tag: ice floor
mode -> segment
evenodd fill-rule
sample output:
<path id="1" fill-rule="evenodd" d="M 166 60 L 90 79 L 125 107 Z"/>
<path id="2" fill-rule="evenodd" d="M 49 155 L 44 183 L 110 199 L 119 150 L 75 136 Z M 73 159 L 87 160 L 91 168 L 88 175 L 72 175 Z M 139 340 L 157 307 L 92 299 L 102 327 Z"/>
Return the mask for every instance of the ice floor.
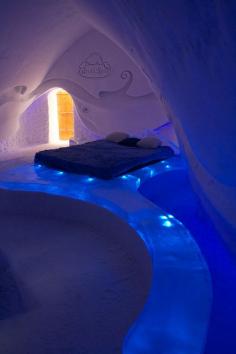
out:
<path id="1" fill-rule="evenodd" d="M 163 211 L 140 194 L 137 190 L 143 182 L 148 180 L 156 175 L 163 175 L 167 172 L 186 169 L 180 158 L 173 158 L 165 162 L 153 165 L 110 181 L 104 181 L 86 176 L 79 176 L 49 169 L 39 165 L 35 166 L 31 163 L 23 160 L 9 161 L 2 165 L 0 173 L 0 188 L 11 194 L 15 191 L 23 191 L 27 194 L 40 192 L 46 195 L 64 197 L 71 200 L 85 201 L 100 207 L 107 209 L 131 226 L 145 243 L 152 260 L 152 285 L 145 305 L 138 317 L 122 340 L 123 344 L 123 353 L 128 354 L 163 354 L 199 354 L 203 351 L 208 324 L 211 301 L 211 282 L 207 266 L 195 241 L 185 227 L 173 216 Z M 78 353 L 101 354 L 101 349 L 88 350 L 85 345 L 83 351 L 78 348 Z M 16 203 L 13 209 L 18 213 L 23 209 L 24 197 L 20 203 Z M 78 309 L 73 307 L 69 310 L 76 316 Z M 102 333 L 93 333 L 94 339 Z M 52 348 L 50 354 L 59 353 Z M 107 353 L 105 343 L 103 354 Z M 46 354 L 47 350 L 36 352 Z M 88 342 L 93 340 L 88 336 Z M 127 292 L 126 297 L 132 296 Z M 5 205 L 1 205 L 1 212 Z M 71 350 L 71 354 L 77 352 Z"/>
<path id="2" fill-rule="evenodd" d="M 104 209 L 82 202 L 60 197 L 31 193 L 2 191 L 0 195 L 1 199 L 8 197 L 3 210 L 1 206 L 0 267 L 0 352 L 6 354 L 35 354 L 120 353 L 124 337 L 143 306 L 147 297 L 151 281 L 151 265 L 150 258 L 143 243 L 127 225 Z M 10 205 L 17 202 L 14 212 L 10 211 Z M 65 215 L 65 210 L 70 210 L 70 216 Z"/>

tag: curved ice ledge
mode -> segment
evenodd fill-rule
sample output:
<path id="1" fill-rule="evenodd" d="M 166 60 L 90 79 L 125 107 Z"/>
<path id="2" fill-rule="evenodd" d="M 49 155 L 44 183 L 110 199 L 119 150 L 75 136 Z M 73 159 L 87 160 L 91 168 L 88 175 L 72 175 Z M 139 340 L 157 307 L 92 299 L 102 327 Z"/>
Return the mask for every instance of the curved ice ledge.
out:
<path id="1" fill-rule="evenodd" d="M 139 317 L 130 330 L 124 341 L 123 354 L 199 354 L 203 352 L 211 304 L 211 282 L 208 268 L 197 245 L 185 227 L 173 216 L 165 213 L 159 208 L 142 196 L 137 190 L 142 182 L 158 174 L 177 169 L 186 168 L 180 158 L 176 157 L 167 161 L 152 165 L 110 181 L 104 181 L 86 176 L 79 176 L 49 169 L 40 165 L 35 166 L 28 164 L 9 169 L 1 174 L 0 188 L 13 190 L 38 191 L 87 201 L 108 209 L 120 217 L 132 226 L 145 243 L 152 258 L 153 268 L 153 276 L 151 290 L 144 308 Z"/>

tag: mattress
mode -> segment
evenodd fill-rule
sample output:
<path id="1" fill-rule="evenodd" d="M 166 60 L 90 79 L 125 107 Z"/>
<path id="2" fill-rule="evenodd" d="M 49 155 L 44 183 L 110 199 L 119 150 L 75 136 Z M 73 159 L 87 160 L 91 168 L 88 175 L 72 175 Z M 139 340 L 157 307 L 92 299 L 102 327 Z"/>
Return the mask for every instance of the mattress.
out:
<path id="1" fill-rule="evenodd" d="M 88 175 L 104 179 L 111 179 L 127 172 L 155 162 L 167 159 L 174 155 L 173 149 L 164 145 L 154 149 L 146 149 L 138 147 L 131 147 L 120 145 L 116 143 L 105 140 L 99 140 L 83 144 L 42 151 L 35 154 L 35 163 L 39 163 L 52 168 L 73 173 Z"/>

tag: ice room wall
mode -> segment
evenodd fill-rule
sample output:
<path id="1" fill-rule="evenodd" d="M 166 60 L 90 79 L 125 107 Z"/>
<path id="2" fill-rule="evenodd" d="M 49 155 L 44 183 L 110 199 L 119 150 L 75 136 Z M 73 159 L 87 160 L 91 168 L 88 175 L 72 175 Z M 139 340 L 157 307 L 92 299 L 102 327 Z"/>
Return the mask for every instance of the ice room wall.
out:
<path id="1" fill-rule="evenodd" d="M 47 117 L 47 102 L 45 93 L 54 88 L 59 87 L 64 89 L 73 96 L 77 115 L 75 137 L 83 140 L 101 137 L 112 131 L 125 131 L 133 135 L 141 135 L 169 121 L 166 114 L 162 109 L 160 101 L 153 92 L 146 77 L 128 56 L 128 55 L 104 35 L 95 30 L 91 30 L 72 44 L 55 62 L 48 71 L 40 84 L 32 93 L 33 103 L 19 118 L 19 127 L 15 135 L 2 144 L 2 148 L 16 148 L 18 143 L 22 146 L 30 144 L 45 143 L 48 139 L 48 132 L 45 128 Z"/>
<path id="2" fill-rule="evenodd" d="M 134 134 L 142 132 L 146 128 L 154 128 L 166 122 L 168 118 L 161 107 L 161 104 L 154 94 L 147 79 L 126 53 L 105 36 L 96 31 L 92 30 L 80 39 L 60 57 L 45 78 L 45 82 L 49 85 L 57 80 L 61 82 L 60 86 L 64 88 L 74 96 L 76 105 L 79 115 L 85 126 L 98 134 L 103 135 L 111 131 L 118 130 L 127 131 Z"/>
<path id="3" fill-rule="evenodd" d="M 168 113 L 175 124 L 189 165 L 191 175 L 198 193 L 222 234 L 236 252 L 236 152 L 235 140 L 236 126 L 235 116 L 236 112 L 235 96 L 236 88 L 236 48 L 235 44 L 236 32 L 235 23 L 236 1 L 189 1 L 181 0 L 177 2 L 172 0 L 148 1 L 137 0 L 133 1 L 111 1 L 105 0 L 101 3 L 94 0 L 77 0 L 78 7 L 91 23 L 95 23 L 98 28 L 103 31 L 123 47 L 140 67 L 146 72 L 157 95 L 161 97 Z"/>

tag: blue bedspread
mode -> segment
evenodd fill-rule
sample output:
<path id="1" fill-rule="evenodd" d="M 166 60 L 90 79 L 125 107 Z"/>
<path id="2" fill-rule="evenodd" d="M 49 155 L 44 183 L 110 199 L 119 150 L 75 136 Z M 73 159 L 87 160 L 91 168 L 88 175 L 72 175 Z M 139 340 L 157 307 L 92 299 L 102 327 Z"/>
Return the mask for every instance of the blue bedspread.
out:
<path id="1" fill-rule="evenodd" d="M 47 150 L 36 153 L 35 158 L 35 163 L 41 163 L 47 166 L 69 172 L 94 176 L 105 179 L 110 179 L 123 174 L 129 171 L 151 163 L 163 160 L 171 157 L 174 153 L 170 147 L 162 146 L 155 149 L 146 149 L 138 147 L 128 147 L 104 140 L 100 140 L 79 145 L 76 145 L 57 149 Z"/>

